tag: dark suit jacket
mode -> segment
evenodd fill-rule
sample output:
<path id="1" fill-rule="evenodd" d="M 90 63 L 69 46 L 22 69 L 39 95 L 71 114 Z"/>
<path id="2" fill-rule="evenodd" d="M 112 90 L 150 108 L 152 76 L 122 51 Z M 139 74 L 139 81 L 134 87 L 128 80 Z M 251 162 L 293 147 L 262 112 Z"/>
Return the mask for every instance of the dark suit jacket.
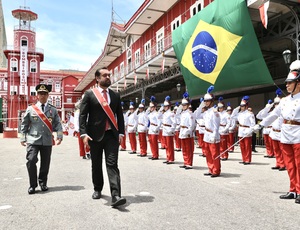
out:
<path id="1" fill-rule="evenodd" d="M 102 140 L 105 132 L 105 124 L 107 119 L 110 121 L 111 128 L 115 136 L 118 140 L 119 133 L 124 135 L 124 119 L 121 104 L 121 100 L 119 94 L 109 89 L 110 101 L 111 99 L 110 106 L 115 116 L 118 126 L 118 131 L 114 126 L 99 103 L 92 90 L 86 90 L 85 94 L 80 107 L 79 126 L 80 135 L 86 134 L 90 136 L 93 140 L 98 142 Z"/>

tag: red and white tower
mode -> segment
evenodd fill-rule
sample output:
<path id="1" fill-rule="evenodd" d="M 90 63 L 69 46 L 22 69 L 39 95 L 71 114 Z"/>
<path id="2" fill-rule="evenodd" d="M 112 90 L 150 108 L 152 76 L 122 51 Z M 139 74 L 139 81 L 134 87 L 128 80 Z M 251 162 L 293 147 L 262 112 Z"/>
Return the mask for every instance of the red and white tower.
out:
<path id="1" fill-rule="evenodd" d="M 42 62 L 44 58 L 44 53 L 42 49 L 36 49 L 36 35 L 35 28 L 31 25 L 33 21 L 37 20 L 38 15 L 30 10 L 28 7 L 22 7 L 19 9 L 13 10 L 12 13 L 13 17 L 17 19 L 18 23 L 14 28 L 14 43 L 12 47 L 7 48 L 4 52 L 7 58 L 8 62 L 7 80 L 8 84 L 7 97 L 7 115 L 8 121 L 6 125 L 6 130 L 13 132 L 17 135 L 18 122 L 20 121 L 20 117 L 23 111 L 27 108 L 28 104 L 32 103 L 36 101 L 36 95 L 35 86 L 40 83 L 40 62 Z"/>

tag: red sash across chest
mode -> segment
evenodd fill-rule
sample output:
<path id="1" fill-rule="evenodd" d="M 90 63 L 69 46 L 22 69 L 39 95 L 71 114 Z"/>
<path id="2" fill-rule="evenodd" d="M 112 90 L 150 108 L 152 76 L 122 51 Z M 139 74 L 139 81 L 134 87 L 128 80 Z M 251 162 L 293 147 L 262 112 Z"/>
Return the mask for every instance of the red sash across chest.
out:
<path id="1" fill-rule="evenodd" d="M 99 90 L 97 88 L 93 88 L 93 90 L 92 90 L 99 103 L 100 104 L 107 115 L 117 130 L 118 130 L 118 128 L 116 120 L 112 111 L 109 105 L 101 94 Z"/>

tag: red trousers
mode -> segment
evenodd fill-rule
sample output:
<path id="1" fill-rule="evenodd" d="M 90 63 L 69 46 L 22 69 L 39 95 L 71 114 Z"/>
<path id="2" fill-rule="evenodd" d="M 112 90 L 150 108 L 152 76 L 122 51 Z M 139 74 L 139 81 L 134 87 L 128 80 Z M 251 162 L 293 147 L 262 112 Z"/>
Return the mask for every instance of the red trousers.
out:
<path id="1" fill-rule="evenodd" d="M 198 147 L 203 148 L 204 143 L 203 139 L 204 135 L 203 133 L 199 133 L 197 130 L 198 143 Z"/>
<path id="2" fill-rule="evenodd" d="M 139 132 L 138 135 L 140 147 L 140 154 L 143 155 L 147 155 L 147 143 L 146 136 L 146 132 Z"/>
<path id="3" fill-rule="evenodd" d="M 276 159 L 276 167 L 280 167 L 281 168 L 285 167 L 284 159 L 283 157 L 282 146 L 281 142 L 276 140 L 272 140 L 272 145 L 273 151 L 275 155 Z"/>
<path id="4" fill-rule="evenodd" d="M 173 162 L 175 160 L 174 151 L 174 137 L 172 136 L 162 136 L 165 138 L 166 144 L 165 142 L 166 151 L 167 161 Z"/>
<path id="5" fill-rule="evenodd" d="M 80 157 L 82 157 L 86 155 L 84 145 L 83 140 L 80 136 L 79 133 L 77 136 L 79 145 L 79 149 Z"/>
<path id="6" fill-rule="evenodd" d="M 241 138 L 239 137 L 240 142 L 238 143 L 240 143 L 240 147 L 242 156 L 242 161 L 245 162 L 249 163 L 251 162 L 252 154 L 252 137 L 246 137 L 243 139 L 241 141 Z"/>
<path id="7" fill-rule="evenodd" d="M 268 134 L 264 134 L 263 136 L 265 145 L 266 147 L 266 152 L 268 156 L 274 156 L 273 150 L 272 147 L 272 140 L 269 136 Z"/>
<path id="8" fill-rule="evenodd" d="M 185 139 L 181 139 L 182 152 L 184 161 L 184 165 L 188 166 L 192 166 L 193 164 L 194 146 L 193 141 L 194 143 L 194 138 L 187 138 Z"/>
<path id="9" fill-rule="evenodd" d="M 179 131 L 175 131 L 174 140 L 175 138 L 175 148 L 177 149 L 181 149 L 181 139 L 179 137 Z"/>
<path id="10" fill-rule="evenodd" d="M 120 143 L 121 147 L 121 149 L 124 149 L 125 151 L 126 147 L 126 132 L 122 139 L 122 142 Z"/>
<path id="11" fill-rule="evenodd" d="M 166 137 L 165 136 L 161 136 L 161 148 L 166 148 Z"/>
<path id="12" fill-rule="evenodd" d="M 290 192 L 295 192 L 300 195 L 300 143 L 297 144 L 282 144 L 282 150 L 284 158 L 285 165 L 288 172 L 289 177 L 290 181 Z"/>
<path id="13" fill-rule="evenodd" d="M 149 142 L 152 155 L 153 158 L 157 158 L 159 157 L 158 144 L 158 135 L 152 134 L 148 134 L 148 138 Z"/>
<path id="14" fill-rule="evenodd" d="M 213 143 L 215 144 L 204 142 L 205 147 L 206 151 L 206 160 L 209 171 L 211 174 L 218 175 L 221 173 L 221 166 L 220 157 L 218 157 L 220 153 L 220 144 L 218 143 Z"/>
<path id="15" fill-rule="evenodd" d="M 232 147 L 228 150 L 232 152 L 234 151 L 234 145 L 233 147 L 234 141 L 235 133 L 229 133 L 227 145 L 227 148 Z"/>
<path id="16" fill-rule="evenodd" d="M 228 150 L 227 150 L 228 148 L 228 141 L 229 135 L 220 135 L 220 153 L 224 153 L 219 157 L 224 158 L 228 158 Z M 226 149 L 227 151 L 225 151 Z"/>
<path id="17" fill-rule="evenodd" d="M 128 133 L 129 140 L 131 148 L 132 151 L 135 152 L 136 152 L 137 145 L 136 138 L 136 133 Z"/>

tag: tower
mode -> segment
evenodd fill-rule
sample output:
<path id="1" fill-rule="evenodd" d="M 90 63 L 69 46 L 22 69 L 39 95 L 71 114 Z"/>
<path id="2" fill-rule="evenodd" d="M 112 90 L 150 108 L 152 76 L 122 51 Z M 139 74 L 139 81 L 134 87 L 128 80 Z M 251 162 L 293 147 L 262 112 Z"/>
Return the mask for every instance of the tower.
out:
<path id="1" fill-rule="evenodd" d="M 7 66 L 7 62 L 3 52 L 3 46 L 4 48 L 7 44 L 6 32 L 5 27 L 3 11 L 2 4 L 2 0 L 0 0 L 0 68 L 6 68 Z"/>
<path id="2" fill-rule="evenodd" d="M 14 26 L 14 43 L 12 47 L 7 47 L 4 51 L 8 61 L 7 70 L 7 82 L 8 87 L 7 92 L 7 115 L 8 121 L 6 127 L 6 131 L 12 131 L 17 134 L 18 123 L 21 121 L 20 117 L 30 103 L 36 102 L 36 94 L 35 87 L 40 81 L 40 62 L 42 62 L 44 58 L 43 50 L 36 48 L 36 35 L 35 28 L 31 26 L 33 21 L 37 20 L 38 15 L 30 10 L 29 7 L 20 7 L 20 9 L 12 10 L 12 16 L 18 20 L 18 24 Z"/>

